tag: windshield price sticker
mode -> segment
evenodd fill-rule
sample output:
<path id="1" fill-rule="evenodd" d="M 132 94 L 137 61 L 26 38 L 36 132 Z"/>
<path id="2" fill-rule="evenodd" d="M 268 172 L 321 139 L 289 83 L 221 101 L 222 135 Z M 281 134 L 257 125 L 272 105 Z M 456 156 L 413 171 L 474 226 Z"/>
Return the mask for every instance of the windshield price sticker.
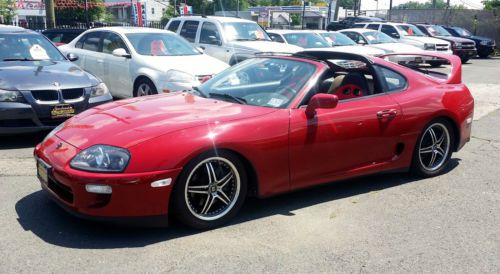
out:
<path id="1" fill-rule="evenodd" d="M 32 46 L 29 51 L 32 58 L 32 59 L 37 60 L 46 60 L 50 59 L 50 58 L 45 50 L 40 45 L 36 44 Z"/>
<path id="2" fill-rule="evenodd" d="M 280 107 L 283 102 L 283 100 L 281 99 L 275 98 L 271 98 L 267 104 L 274 107 Z"/>

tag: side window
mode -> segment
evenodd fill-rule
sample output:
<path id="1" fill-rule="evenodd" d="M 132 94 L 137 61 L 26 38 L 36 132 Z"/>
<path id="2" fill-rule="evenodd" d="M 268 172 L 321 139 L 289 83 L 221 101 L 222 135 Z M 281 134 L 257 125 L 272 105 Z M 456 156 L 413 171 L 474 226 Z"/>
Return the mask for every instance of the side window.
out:
<path id="1" fill-rule="evenodd" d="M 354 41 L 359 44 L 360 43 L 366 43 L 366 41 L 360 34 L 353 32 L 344 32 L 345 36 L 346 35 Z"/>
<path id="2" fill-rule="evenodd" d="M 221 41 L 219 33 L 217 29 L 216 25 L 210 22 L 204 22 L 201 29 L 199 42 L 201 43 L 215 45 L 220 45 L 220 41 Z"/>
<path id="3" fill-rule="evenodd" d="M 84 39 L 82 49 L 88 50 L 91 51 L 98 51 L 99 47 L 99 43 L 101 34 L 102 33 L 98 31 L 96 32 L 92 32 L 86 35 L 86 38 Z"/>
<path id="4" fill-rule="evenodd" d="M 171 22 L 168 27 L 168 30 L 173 32 L 176 33 L 180 24 L 180 21 L 179 20 L 175 20 Z"/>
<path id="5" fill-rule="evenodd" d="M 400 38 L 400 36 L 398 32 L 395 27 L 394 27 L 390 25 L 382 25 L 381 32 L 382 32 L 390 36 L 391 37 L 396 38 Z"/>
<path id="6" fill-rule="evenodd" d="M 186 20 L 183 25 L 180 32 L 180 35 L 190 42 L 194 43 L 196 35 L 199 23 L 200 22 L 196 21 Z"/>
<path id="7" fill-rule="evenodd" d="M 113 50 L 120 48 L 127 50 L 127 48 L 125 44 L 122 39 L 118 35 L 114 33 L 109 32 L 105 34 L 105 35 L 102 42 L 102 52 L 105 53 L 112 54 Z"/>
<path id="8" fill-rule="evenodd" d="M 81 49 L 83 45 L 83 43 L 85 40 L 89 35 L 90 34 L 85 34 L 87 35 L 84 35 L 79 39 L 75 45 L 75 48 L 79 48 Z"/>
<path id="9" fill-rule="evenodd" d="M 370 24 L 366 27 L 369 29 L 378 30 L 380 25 L 381 24 Z"/>
<path id="10" fill-rule="evenodd" d="M 281 36 L 281 35 L 278 34 L 268 33 L 270 37 L 273 41 L 283 43 L 285 42 Z"/>
<path id="11" fill-rule="evenodd" d="M 381 72 L 382 80 L 385 84 L 388 92 L 399 91 L 405 89 L 407 86 L 407 80 L 400 74 L 390 69 L 383 67 L 379 67 L 379 71 Z"/>
<path id="12" fill-rule="evenodd" d="M 352 26 L 355 28 L 364 28 L 366 24 L 367 23 L 356 23 Z"/>

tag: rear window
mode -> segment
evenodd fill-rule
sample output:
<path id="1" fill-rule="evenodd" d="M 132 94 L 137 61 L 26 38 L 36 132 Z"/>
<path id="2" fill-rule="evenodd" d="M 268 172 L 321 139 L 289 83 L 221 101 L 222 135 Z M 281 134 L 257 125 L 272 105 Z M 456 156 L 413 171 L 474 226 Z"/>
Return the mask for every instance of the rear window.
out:
<path id="1" fill-rule="evenodd" d="M 194 42 L 195 40 L 198 27 L 199 23 L 200 22 L 196 21 L 186 20 L 181 28 L 180 35 L 190 42 Z"/>

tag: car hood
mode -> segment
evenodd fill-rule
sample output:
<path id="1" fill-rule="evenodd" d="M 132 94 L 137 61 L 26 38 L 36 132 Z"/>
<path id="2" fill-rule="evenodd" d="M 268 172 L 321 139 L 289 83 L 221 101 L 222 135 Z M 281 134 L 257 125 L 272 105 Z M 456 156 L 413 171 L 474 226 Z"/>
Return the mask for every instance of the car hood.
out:
<path id="1" fill-rule="evenodd" d="M 372 56 L 384 54 L 386 52 L 383 50 L 379 49 L 369 46 L 358 46 L 352 45 L 354 46 L 337 46 L 332 48 L 334 51 L 351 53 L 360 54 L 370 55 Z"/>
<path id="2" fill-rule="evenodd" d="M 165 72 L 172 69 L 183 71 L 189 73 L 193 75 L 212 75 L 216 74 L 229 67 L 229 65 L 217 59 L 212 57 L 205 54 L 199 54 L 201 55 L 177 56 L 141 56 L 146 66 L 152 67 L 160 71 L 164 71 Z"/>
<path id="3" fill-rule="evenodd" d="M 384 43 L 380 44 L 369 44 L 369 46 L 375 48 L 383 50 L 387 53 L 417 53 L 422 51 L 423 50 L 419 48 L 414 46 L 401 43 Z"/>
<path id="4" fill-rule="evenodd" d="M 478 36 L 470 36 L 465 39 L 471 39 L 477 41 L 494 41 L 494 39 L 486 37 Z"/>
<path id="5" fill-rule="evenodd" d="M 431 37 L 421 36 L 404 36 L 404 38 L 410 40 L 419 41 L 423 43 L 444 44 L 450 44 L 440 39 Z"/>
<path id="6" fill-rule="evenodd" d="M 198 97 L 191 94 L 178 92 L 170 94 L 150 96 L 117 101 L 96 107 L 77 115 L 66 122 L 63 128 L 55 134 L 60 138 L 81 150 L 97 144 L 104 144 L 127 148 L 162 135 L 199 126 L 210 126 L 220 123 L 263 115 L 276 111 L 276 109 L 246 105 L 242 105 L 223 101 Z"/>
<path id="7" fill-rule="evenodd" d="M 440 39 L 446 40 L 449 41 L 457 42 L 461 43 L 470 42 L 474 42 L 473 40 L 459 37 L 449 36 L 434 36 Z"/>
<path id="8" fill-rule="evenodd" d="M 249 53 L 264 52 L 281 52 L 294 53 L 302 50 L 302 48 L 297 46 L 288 44 L 268 41 L 235 41 L 228 43 L 228 47 L 233 47 L 239 51 L 245 51 Z"/>
<path id="9" fill-rule="evenodd" d="M 0 88 L 10 90 L 35 90 L 54 89 L 54 82 L 59 83 L 59 88 L 63 89 L 88 87 L 99 84 L 99 80 L 72 63 L 68 61 L 14 61 L 12 62 L 0 62 Z"/>

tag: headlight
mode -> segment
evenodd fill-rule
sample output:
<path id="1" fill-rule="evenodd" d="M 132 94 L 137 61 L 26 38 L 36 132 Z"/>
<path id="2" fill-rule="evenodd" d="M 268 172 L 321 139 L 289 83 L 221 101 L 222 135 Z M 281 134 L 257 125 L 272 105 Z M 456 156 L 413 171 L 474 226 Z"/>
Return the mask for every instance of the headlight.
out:
<path id="1" fill-rule="evenodd" d="M 22 94 L 18 91 L 14 91 L 4 90 L 0 89 L 0 102 L 24 102 L 24 98 Z"/>
<path id="2" fill-rule="evenodd" d="M 60 130 L 64 127 L 64 123 L 62 123 L 59 125 L 50 132 L 49 133 L 43 140 L 42 143 L 43 143 L 58 132 Z"/>
<path id="3" fill-rule="evenodd" d="M 485 46 L 489 45 L 493 45 L 495 44 L 490 41 L 486 40 L 482 40 L 481 39 L 480 44 Z"/>
<path id="4" fill-rule="evenodd" d="M 462 46 L 463 45 L 459 42 L 457 42 L 453 44 L 453 47 L 456 48 L 461 48 Z"/>
<path id="5" fill-rule="evenodd" d="M 436 49 L 436 45 L 432 43 L 425 43 L 424 46 L 424 50 L 434 50 Z"/>
<path id="6" fill-rule="evenodd" d="M 166 74 L 166 81 L 169 82 L 182 82 L 191 83 L 197 81 L 195 76 L 191 74 L 182 71 L 176 70 L 168 70 Z"/>
<path id="7" fill-rule="evenodd" d="M 109 93 L 109 91 L 107 87 L 104 83 L 101 82 L 101 83 L 95 86 L 91 87 L 91 97 L 95 97 L 105 95 L 105 94 Z"/>
<path id="8" fill-rule="evenodd" d="M 122 148 L 106 145 L 96 145 L 82 151 L 73 158 L 70 164 L 71 167 L 75 169 L 93 172 L 123 172 L 128 164 L 130 157 L 128 150 Z"/>

